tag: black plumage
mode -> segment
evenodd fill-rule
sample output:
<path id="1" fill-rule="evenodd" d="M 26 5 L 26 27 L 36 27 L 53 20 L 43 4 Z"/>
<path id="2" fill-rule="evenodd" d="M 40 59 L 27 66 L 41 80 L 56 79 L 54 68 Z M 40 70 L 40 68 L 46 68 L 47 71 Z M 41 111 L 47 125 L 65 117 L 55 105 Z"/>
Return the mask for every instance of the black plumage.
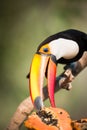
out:
<path id="1" fill-rule="evenodd" d="M 56 62 L 60 63 L 64 63 L 65 64 L 73 62 L 79 60 L 83 54 L 84 51 L 87 51 L 87 34 L 78 30 L 72 29 L 68 29 L 70 30 L 66 30 L 55 34 L 51 36 L 50 36 L 41 43 L 38 47 L 37 52 L 38 52 L 41 47 L 46 44 L 51 42 L 52 41 L 60 38 L 64 38 L 65 39 L 74 41 L 78 44 L 79 48 L 79 52 L 74 58 L 70 59 L 66 59 L 62 58 L 58 59 L 58 61 Z"/>

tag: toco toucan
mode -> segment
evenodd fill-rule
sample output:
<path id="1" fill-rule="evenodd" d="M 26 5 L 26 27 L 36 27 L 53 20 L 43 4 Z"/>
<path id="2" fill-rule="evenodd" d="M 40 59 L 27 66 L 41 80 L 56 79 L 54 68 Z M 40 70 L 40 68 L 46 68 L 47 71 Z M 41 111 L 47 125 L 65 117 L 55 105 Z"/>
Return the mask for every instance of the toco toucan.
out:
<path id="1" fill-rule="evenodd" d="M 34 105 L 38 110 L 43 108 L 42 91 L 43 83 L 44 79 L 44 75 L 46 76 L 47 80 L 48 91 L 50 102 L 52 107 L 55 107 L 54 94 L 55 83 L 56 75 L 56 71 L 57 65 L 58 63 L 65 64 L 71 63 L 76 61 L 80 59 L 82 56 L 84 51 L 87 51 L 87 34 L 83 32 L 73 29 L 68 29 L 70 30 L 66 30 L 53 35 L 49 37 L 45 40 L 39 45 L 35 54 L 32 61 L 30 69 L 29 78 L 29 82 L 30 94 L 32 101 Z"/>

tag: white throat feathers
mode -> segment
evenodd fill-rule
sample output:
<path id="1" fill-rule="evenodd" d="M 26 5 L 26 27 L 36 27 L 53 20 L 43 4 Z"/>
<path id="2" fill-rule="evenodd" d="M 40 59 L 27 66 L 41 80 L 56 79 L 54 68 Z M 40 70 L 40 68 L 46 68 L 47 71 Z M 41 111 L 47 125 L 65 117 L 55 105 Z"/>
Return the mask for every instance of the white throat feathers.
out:
<path id="1" fill-rule="evenodd" d="M 78 53 L 79 51 L 79 47 L 77 43 L 78 42 L 76 42 L 72 40 L 61 38 L 59 38 L 59 39 L 51 41 L 49 44 L 50 48 L 52 54 L 55 55 L 57 60 L 61 58 L 62 57 L 65 59 L 71 59 L 75 57 Z"/>

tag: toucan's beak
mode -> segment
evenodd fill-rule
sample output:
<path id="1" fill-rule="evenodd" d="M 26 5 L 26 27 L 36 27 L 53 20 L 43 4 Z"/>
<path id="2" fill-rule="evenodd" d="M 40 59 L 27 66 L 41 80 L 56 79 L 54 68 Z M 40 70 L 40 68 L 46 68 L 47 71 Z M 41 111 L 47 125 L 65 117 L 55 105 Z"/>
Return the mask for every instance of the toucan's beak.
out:
<path id="1" fill-rule="evenodd" d="M 43 108 L 43 101 L 42 97 L 43 95 L 42 90 L 44 79 L 45 73 L 47 73 L 48 87 L 49 98 L 52 106 L 54 107 L 55 106 L 54 97 L 54 90 L 56 75 L 56 61 L 55 63 L 56 59 L 55 56 L 51 55 L 37 54 L 37 52 L 34 56 L 34 58 L 33 58 L 30 70 L 30 80 L 29 78 L 30 92 L 31 98 L 34 105 L 38 110 Z"/>

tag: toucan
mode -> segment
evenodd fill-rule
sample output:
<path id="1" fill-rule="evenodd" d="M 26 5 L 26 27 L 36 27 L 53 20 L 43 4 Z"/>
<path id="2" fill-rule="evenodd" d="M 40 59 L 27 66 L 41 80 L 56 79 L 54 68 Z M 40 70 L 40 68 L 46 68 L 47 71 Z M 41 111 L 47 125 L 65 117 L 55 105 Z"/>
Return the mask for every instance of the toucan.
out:
<path id="1" fill-rule="evenodd" d="M 74 29 L 68 29 L 70 30 L 65 30 L 63 31 L 50 36 L 43 41 L 38 47 L 36 52 L 32 60 L 32 62 L 30 68 L 29 79 L 29 83 L 30 95 L 33 103 L 36 109 L 39 110 L 43 108 L 44 107 L 43 102 L 42 95 L 43 97 L 42 86 L 43 88 L 44 77 L 46 76 L 47 79 L 48 93 L 50 101 L 52 107 L 55 107 L 54 91 L 55 87 L 56 72 L 57 66 L 58 63 L 63 64 L 69 64 L 78 60 L 81 58 L 85 50 L 86 52 L 87 50 L 87 34 L 81 31 Z"/>

